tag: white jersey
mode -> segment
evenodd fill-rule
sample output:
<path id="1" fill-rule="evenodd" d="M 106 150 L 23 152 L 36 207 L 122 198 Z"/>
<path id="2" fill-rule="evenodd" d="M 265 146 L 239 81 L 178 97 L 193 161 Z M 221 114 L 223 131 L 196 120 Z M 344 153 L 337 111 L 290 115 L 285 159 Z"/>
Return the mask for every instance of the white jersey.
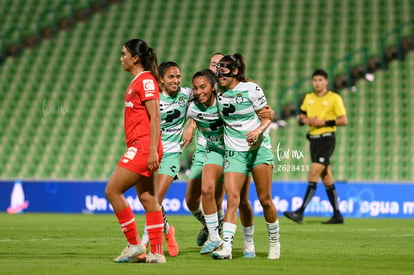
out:
<path id="1" fill-rule="evenodd" d="M 191 102 L 187 113 L 187 117 L 194 119 L 195 122 L 199 131 L 199 142 L 201 137 L 206 140 L 206 148 L 216 151 L 224 153 L 224 139 L 223 135 L 224 133 L 223 122 L 220 117 L 218 111 L 217 102 L 216 99 L 212 106 L 206 106 L 200 102 L 196 101 Z"/>
<path id="2" fill-rule="evenodd" d="M 254 130 L 260 126 L 261 121 L 256 112 L 267 106 L 267 100 L 260 86 L 252 82 L 241 82 L 231 90 L 221 91 L 218 94 L 218 107 L 220 115 L 224 122 L 224 138 L 226 150 L 241 151 L 257 150 L 260 146 L 271 149 L 271 145 L 268 131 L 263 132 L 259 137 L 256 144 L 250 146 L 246 139 L 246 134 L 250 131 Z"/>
<path id="3" fill-rule="evenodd" d="M 198 133 L 197 141 L 197 145 L 199 145 L 205 147 L 207 146 L 207 141 L 206 139 L 202 134 Z"/>
<path id="4" fill-rule="evenodd" d="M 169 96 L 167 93 L 163 92 L 160 95 L 160 110 L 161 118 L 160 122 L 162 137 L 163 152 L 168 153 L 181 152 L 181 144 L 183 136 L 183 131 L 186 115 L 187 110 L 189 103 L 193 98 L 193 92 L 191 88 L 181 87 L 178 93 L 173 96 Z"/>

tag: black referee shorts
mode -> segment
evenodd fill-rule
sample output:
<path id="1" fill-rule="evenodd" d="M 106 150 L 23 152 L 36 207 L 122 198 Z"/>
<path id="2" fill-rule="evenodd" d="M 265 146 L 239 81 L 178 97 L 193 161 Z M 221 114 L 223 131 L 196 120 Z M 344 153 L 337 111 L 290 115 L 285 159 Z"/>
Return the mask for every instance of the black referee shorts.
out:
<path id="1" fill-rule="evenodd" d="M 308 138 L 310 142 L 310 147 L 311 157 L 312 163 L 319 163 L 323 165 L 328 166 L 330 163 L 330 158 L 332 155 L 334 151 L 335 147 L 335 137 L 334 133 L 330 133 L 332 134 L 328 136 L 318 135 L 320 136 L 308 136 Z"/>

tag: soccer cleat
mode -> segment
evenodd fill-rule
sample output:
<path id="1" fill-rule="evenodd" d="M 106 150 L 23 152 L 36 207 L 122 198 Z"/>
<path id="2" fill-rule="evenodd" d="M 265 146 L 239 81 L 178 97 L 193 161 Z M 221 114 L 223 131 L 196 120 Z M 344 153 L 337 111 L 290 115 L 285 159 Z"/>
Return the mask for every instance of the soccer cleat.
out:
<path id="1" fill-rule="evenodd" d="M 223 242 L 220 240 L 216 240 L 212 241 L 207 241 L 207 242 L 204 247 L 200 250 L 200 254 L 207 254 L 211 253 L 219 248 L 223 245 Z"/>
<path id="2" fill-rule="evenodd" d="M 150 252 L 146 257 L 146 263 L 166 263 L 166 259 L 165 256 L 157 253 L 154 253 L 154 254 Z"/>
<path id="3" fill-rule="evenodd" d="M 277 242 L 271 243 L 269 245 L 268 259 L 280 259 L 280 243 L 278 239 Z"/>
<path id="4" fill-rule="evenodd" d="M 136 256 L 134 260 L 130 262 L 137 263 L 145 263 L 146 261 L 146 255 L 145 253 L 137 256 Z M 144 244 L 143 242 L 143 244 L 145 247 L 148 252 L 148 244 Z"/>
<path id="5" fill-rule="evenodd" d="M 338 215 L 331 217 L 328 221 L 322 222 L 322 224 L 344 224 L 344 220 L 342 216 Z"/>
<path id="6" fill-rule="evenodd" d="M 243 257 L 246 258 L 255 258 L 256 256 L 255 252 L 255 248 L 254 244 L 247 244 L 249 245 L 245 245 L 244 248 Z"/>
<path id="7" fill-rule="evenodd" d="M 227 247 L 223 245 L 222 247 L 215 251 L 211 254 L 212 258 L 215 259 L 221 260 L 224 259 L 232 259 L 232 251 L 231 247 Z"/>
<path id="8" fill-rule="evenodd" d="M 127 244 L 129 245 L 125 248 L 124 249 L 119 256 L 114 259 L 115 262 L 118 263 L 134 262 L 137 256 L 141 255 L 146 253 L 146 249 L 144 245 L 143 244 L 139 244 L 135 245 Z"/>
<path id="9" fill-rule="evenodd" d="M 290 219 L 294 221 L 299 224 L 302 224 L 303 222 L 303 214 L 301 214 L 295 211 L 289 212 L 290 211 L 286 211 L 282 213 L 285 214 L 283 215 Z"/>
<path id="10" fill-rule="evenodd" d="M 175 228 L 171 225 L 170 224 L 168 232 L 165 236 L 165 237 L 167 241 L 167 247 L 169 255 L 173 257 L 177 256 L 179 252 L 179 248 L 177 242 L 175 238 Z"/>
<path id="11" fill-rule="evenodd" d="M 197 239 L 197 245 L 199 246 L 203 246 L 203 245 L 207 240 L 209 235 L 208 230 L 206 227 L 203 227 L 198 234 Z"/>

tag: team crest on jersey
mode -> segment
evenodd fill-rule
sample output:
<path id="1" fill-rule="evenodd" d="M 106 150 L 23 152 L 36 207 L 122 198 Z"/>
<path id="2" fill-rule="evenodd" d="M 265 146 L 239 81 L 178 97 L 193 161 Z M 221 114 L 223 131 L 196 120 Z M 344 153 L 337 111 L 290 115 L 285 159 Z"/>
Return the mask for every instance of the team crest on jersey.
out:
<path id="1" fill-rule="evenodd" d="M 145 91 L 154 91 L 155 89 L 155 85 L 153 80 L 151 79 L 144 79 L 143 82 L 143 86 Z"/>
<path id="2" fill-rule="evenodd" d="M 178 99 L 178 105 L 181 107 L 185 107 L 186 105 L 186 103 L 184 97 L 180 96 Z"/>
<path id="3" fill-rule="evenodd" d="M 242 94 L 238 93 L 240 94 L 237 94 L 235 101 L 238 105 L 239 104 L 243 102 L 243 99 Z"/>
<path id="4" fill-rule="evenodd" d="M 230 165 L 228 160 L 225 160 L 224 163 L 224 168 L 228 168 L 229 166 Z"/>

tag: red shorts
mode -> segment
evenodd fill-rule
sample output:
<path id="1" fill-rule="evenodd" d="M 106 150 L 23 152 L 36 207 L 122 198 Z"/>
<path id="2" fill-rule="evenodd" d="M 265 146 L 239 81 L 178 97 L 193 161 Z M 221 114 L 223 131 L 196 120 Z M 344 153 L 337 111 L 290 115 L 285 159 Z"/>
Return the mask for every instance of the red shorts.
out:
<path id="1" fill-rule="evenodd" d="M 149 151 L 150 141 L 150 136 L 148 135 L 146 136 L 138 137 L 127 150 L 127 151 L 118 163 L 118 166 L 125 168 L 131 171 L 149 178 L 152 174 L 154 172 L 150 170 L 148 166 Z M 161 161 L 163 150 L 161 138 L 158 145 L 158 150 L 159 160 Z"/>

